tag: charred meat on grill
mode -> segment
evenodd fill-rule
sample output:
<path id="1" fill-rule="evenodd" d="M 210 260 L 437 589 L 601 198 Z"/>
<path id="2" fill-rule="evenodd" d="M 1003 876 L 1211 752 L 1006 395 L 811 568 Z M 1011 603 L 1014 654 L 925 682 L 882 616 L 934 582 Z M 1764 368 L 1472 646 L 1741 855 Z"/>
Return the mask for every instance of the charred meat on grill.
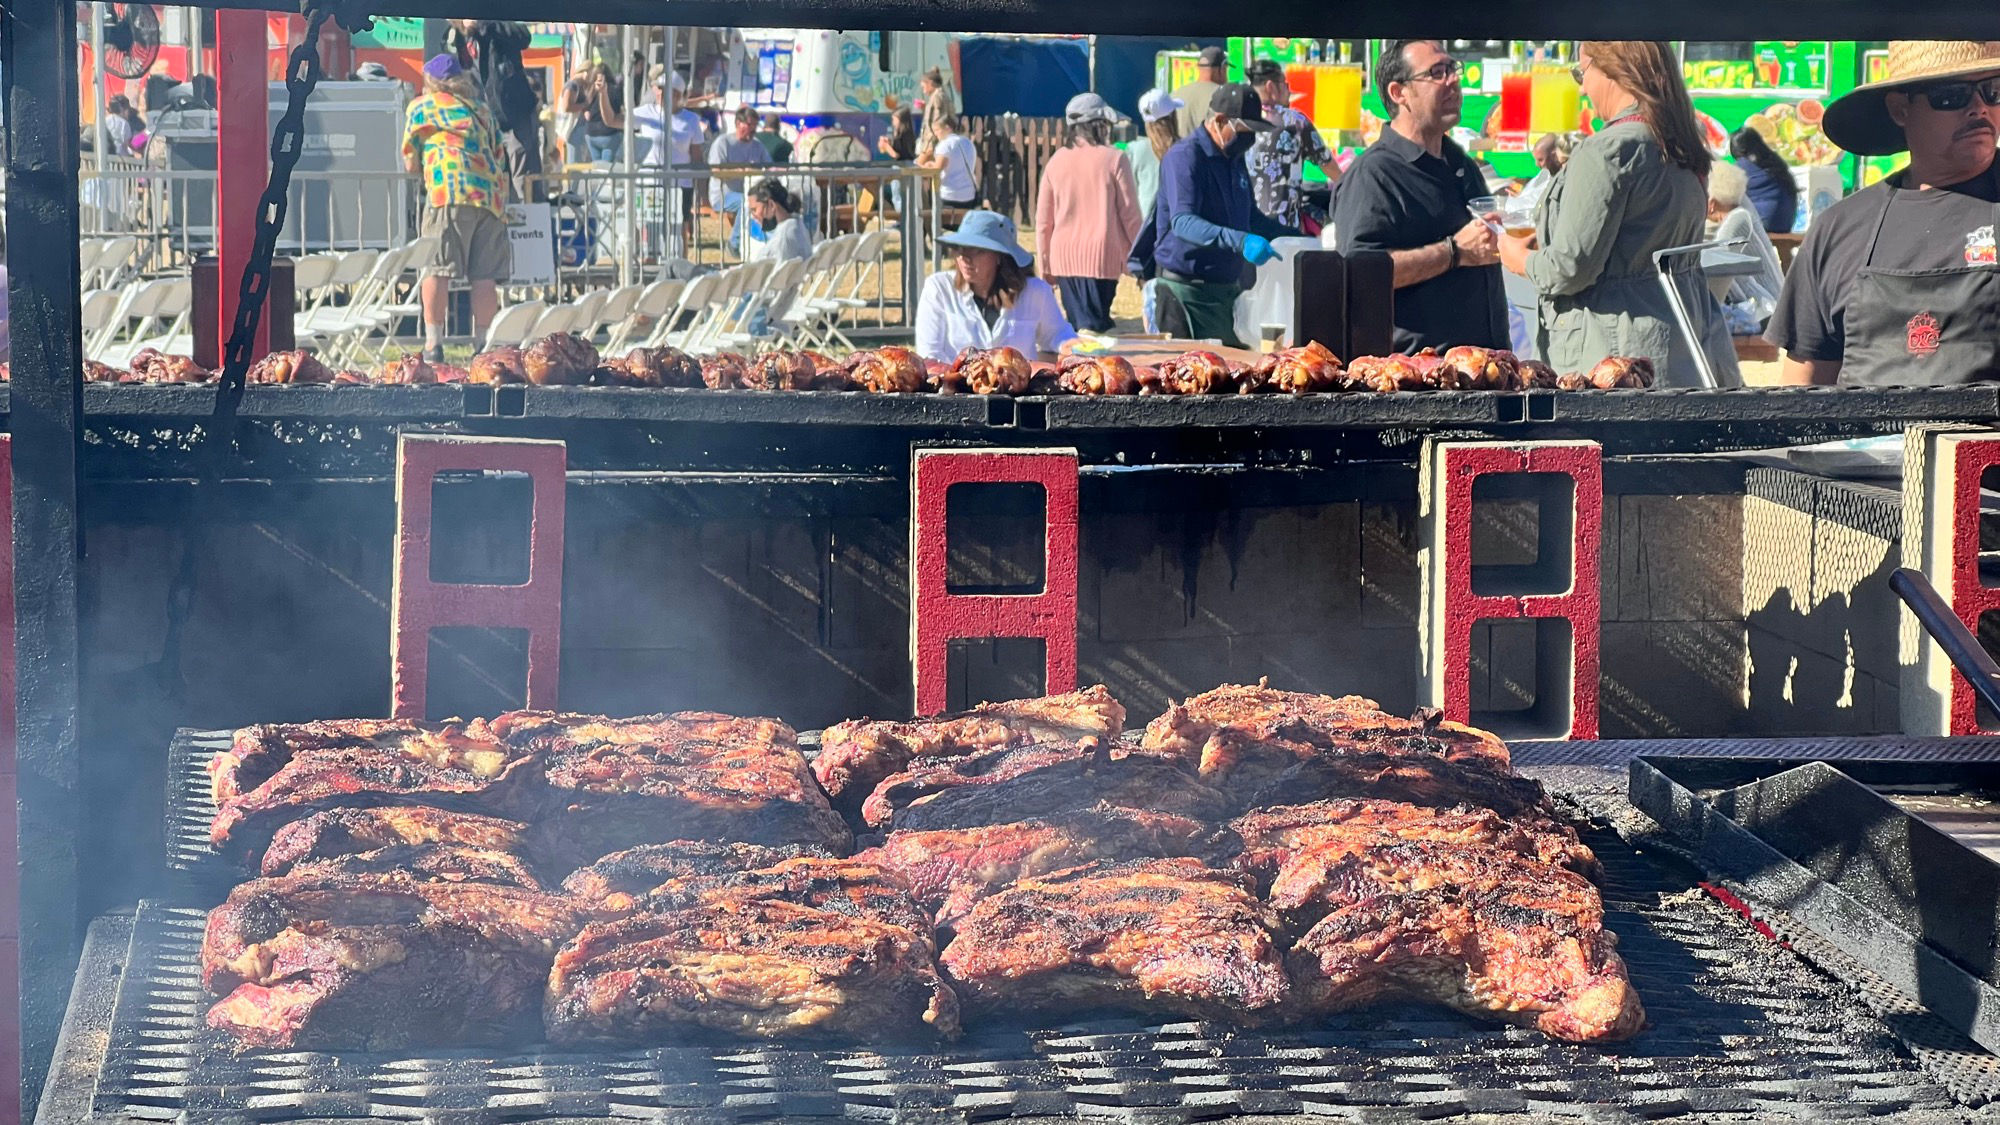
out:
<path id="1" fill-rule="evenodd" d="M 1521 389 L 1520 363 L 1511 351 L 1468 346 L 1449 348 L 1441 358 L 1433 379 L 1436 386 L 1446 390 L 1483 390 L 1508 391 Z"/>
<path id="2" fill-rule="evenodd" d="M 238 887 L 209 915 L 202 950 L 203 986 L 222 997 L 208 1012 L 207 1024 L 254 1048 L 379 1050 L 509 1042 L 532 1038 L 533 1021 L 555 952 L 581 928 L 586 918 L 569 899 L 493 885 L 420 882 L 399 874 L 303 876 L 253 880 Z"/>
<path id="3" fill-rule="evenodd" d="M 1094 736 L 1109 745 L 1123 732 L 1126 710 L 1101 684 L 1083 690 L 1030 699 L 981 704 L 960 715 L 908 722 L 850 720 L 825 730 L 813 767 L 815 777 L 838 809 L 857 814 L 861 804 L 883 779 L 906 768 L 914 758 L 930 755 L 957 755 L 995 747 L 1042 741 L 1073 741 Z"/>
<path id="4" fill-rule="evenodd" d="M 1060 389 L 1069 393 L 1084 395 L 1126 395 L 1139 393 L 1139 379 L 1131 363 L 1118 355 L 1075 357 L 1067 357 L 1060 366 L 1057 381 Z"/>
<path id="5" fill-rule="evenodd" d="M 1345 389 L 1344 373 L 1339 359 L 1320 342 L 1312 341 L 1303 346 L 1287 349 L 1267 355 L 1237 377 L 1238 393 L 1277 392 L 1294 394 L 1323 393 Z"/>
<path id="6" fill-rule="evenodd" d="M 1432 808 L 1450 808 L 1461 805 L 1490 809 L 1507 818 L 1531 817 L 1556 819 L 1555 812 L 1540 784 L 1528 778 L 1431 756 L 1370 752 L 1362 753 L 1323 753 L 1281 771 L 1264 786 L 1249 790 L 1247 808 L 1301 803 L 1332 798 L 1376 798 Z"/>
<path id="7" fill-rule="evenodd" d="M 1226 778 L 1240 786 L 1256 785 L 1291 765 L 1327 753 L 1382 753 L 1435 757 L 1505 773 L 1511 768 L 1506 744 L 1485 731 L 1428 718 L 1400 719 L 1384 713 L 1374 701 L 1358 696 L 1339 697 L 1274 690 L 1261 682 L 1257 685 L 1225 685 L 1175 704 L 1148 725 L 1142 745 L 1148 751 L 1182 760 L 1216 783 Z"/>
<path id="8" fill-rule="evenodd" d="M 324 384 L 332 381 L 333 373 L 318 359 L 304 350 L 289 350 L 270 353 L 252 364 L 246 375 L 247 382 L 261 384 Z"/>
<path id="9" fill-rule="evenodd" d="M 763 868 L 800 856 L 831 857 L 824 849 L 800 845 L 773 846 L 678 839 L 669 843 L 645 845 L 616 852 L 572 872 L 562 883 L 563 893 L 619 913 L 631 910 L 640 894 L 676 879 Z"/>
<path id="10" fill-rule="evenodd" d="M 411 720 L 389 719 L 349 719 L 287 724 L 258 724 L 236 730 L 229 748 L 215 753 L 206 765 L 213 800 L 219 807 L 263 784 L 298 753 L 339 747 L 372 746 L 393 739 L 419 737 L 435 727 Z"/>
<path id="11" fill-rule="evenodd" d="M 966 758 L 969 783 L 937 787 L 894 809 L 886 823 L 888 829 L 903 831 L 968 828 L 1060 814 L 1105 803 L 1204 820 L 1220 820 L 1232 810 L 1232 802 L 1174 762 L 1143 755 L 1111 758 L 1101 752 L 1055 755 L 1052 763 L 1020 773 L 978 773 L 981 763 Z M 985 753 L 1003 755 L 1013 752 L 1005 749 Z"/>
<path id="12" fill-rule="evenodd" d="M 522 367 L 528 382 L 537 385 L 581 385 L 586 384 L 599 365 L 599 354 L 595 346 L 574 333 L 562 332 L 548 335 L 530 345 L 522 354 Z"/>
<path id="13" fill-rule="evenodd" d="M 335 809 L 313 814 L 279 828 L 262 858 L 261 873 L 266 876 L 286 875 L 298 863 L 407 845 L 447 845 L 503 852 L 518 856 L 527 856 L 528 827 L 521 822 L 418 805 Z"/>
<path id="14" fill-rule="evenodd" d="M 546 886 L 519 855 L 496 849 L 432 843 L 392 845 L 372 850 L 305 860 L 294 865 L 288 874 L 299 876 L 357 876 L 401 874 L 422 882 L 489 884 L 543 892 Z"/>
<path id="15" fill-rule="evenodd" d="M 767 844 L 807 844 L 845 853 L 851 841 L 846 827 L 814 782 L 791 728 L 777 721 L 695 712 L 617 720 L 540 712 L 512 712 L 495 718 L 492 728 L 511 744 L 545 753 L 550 808 L 540 828 L 547 834 L 546 855 L 580 864 L 621 849 L 679 839 L 739 840 Z"/>
<path id="16" fill-rule="evenodd" d="M 886 346 L 872 350 L 856 352 L 846 362 L 846 375 L 859 389 L 874 393 L 912 393 L 924 390 L 929 373 L 924 361 L 907 347 Z"/>
<path id="17" fill-rule="evenodd" d="M 385 363 L 377 370 L 376 381 L 383 384 L 400 385 L 432 385 L 439 381 L 435 370 L 416 353 L 407 353 L 399 358 Z"/>
<path id="18" fill-rule="evenodd" d="M 1018 395 L 1026 392 L 1032 375 L 1032 365 L 1015 347 L 1004 346 L 990 349 L 964 348 L 943 375 L 929 379 L 933 386 L 942 393 L 960 393 Z"/>
<path id="19" fill-rule="evenodd" d="M 642 347 L 631 350 L 625 358 L 625 372 L 630 385 L 650 387 L 699 387 L 703 385 L 701 364 L 678 349 L 671 347 L 648 348 Z"/>
<path id="20" fill-rule="evenodd" d="M 1325 913 L 1298 941 L 1288 962 L 1306 1011 L 1332 1011 L 1399 996 L 1431 1000 L 1467 1012 L 1534 1026 L 1557 1038 L 1581 1042 L 1616 1041 L 1637 1034 L 1646 1017 L 1616 950 L 1616 936 L 1604 928 L 1602 898 L 1589 881 L 1571 871 L 1503 850 L 1433 841 L 1402 841 L 1344 855 L 1334 862 L 1312 868 L 1318 877 L 1286 887 L 1293 899 Z"/>
<path id="21" fill-rule="evenodd" d="M 1096 863 L 1022 880 L 976 904 L 960 922 L 939 964 L 969 1010 L 1075 1012 L 1086 1007 L 1111 1006 L 1248 1023 L 1264 1022 L 1278 1015 L 1288 989 L 1275 916 L 1250 893 L 1239 876 L 1213 870 L 1193 859 L 1148 859 L 1117 863 Z"/>
<path id="22" fill-rule="evenodd" d="M 851 916 L 778 899 L 719 902 L 589 925 L 557 955 L 548 979 L 544 1017 L 549 1041 L 562 1044 L 594 1042 L 649 1043 L 677 1040 L 696 1028 L 749 1037 L 811 1036 L 874 1040 L 957 1035 L 958 1000 L 937 974 L 930 936 L 875 918 Z"/>
<path id="23" fill-rule="evenodd" d="M 1192 855 L 1201 847 L 1208 830 L 1202 822 L 1188 817 L 1101 804 L 1048 816 L 971 828 L 890 832 L 880 845 L 856 854 L 855 860 L 870 860 L 898 873 L 938 927 L 953 927 L 977 902 L 1025 877 L 1041 875 L 1094 861 Z"/>
<path id="24" fill-rule="evenodd" d="M 768 901 L 788 902 L 843 916 L 870 919 L 902 927 L 927 942 L 931 940 L 931 917 L 915 902 L 904 879 L 888 867 L 869 860 L 800 856 L 762 867 L 685 876 L 665 882 L 633 897 L 630 910 L 640 913 L 663 913 L 700 907 Z"/>
<path id="25" fill-rule="evenodd" d="M 522 349 L 514 346 L 503 346 L 480 353 L 472 360 L 467 377 L 469 382 L 483 384 L 522 384 L 528 382 Z"/>
<path id="26" fill-rule="evenodd" d="M 861 820 L 868 825 L 877 828 L 890 822 L 896 812 L 925 797 L 958 787 L 1002 784 L 1037 770 L 1060 764 L 1102 756 L 1102 746 L 1093 738 L 1078 742 L 1042 742 L 1001 746 L 964 755 L 941 756 L 933 755 L 914 759 L 906 769 L 884 779 L 861 805 Z"/>
<path id="27" fill-rule="evenodd" d="M 1598 871 L 1597 859 L 1569 825 L 1531 813 L 1504 819 L 1491 810 L 1466 806 L 1438 809 L 1379 799 L 1340 799 L 1259 808 L 1231 821 L 1229 827 L 1238 846 L 1232 864 L 1267 884 L 1292 855 L 1306 849 L 1360 850 L 1391 840 L 1428 840 L 1509 850 L 1588 875 Z"/>
<path id="28" fill-rule="evenodd" d="M 524 811 L 539 775 L 539 763 L 533 756 L 501 743 L 482 719 L 468 723 L 414 724 L 416 730 L 388 728 L 372 738 L 352 738 L 309 749 L 297 749 L 262 783 L 223 802 L 211 828 L 211 841 L 216 848 L 252 856 L 260 853 L 281 826 L 323 810 L 401 804 L 424 804 L 503 816 Z M 218 794 L 241 783 L 256 767 L 230 769 L 226 764 L 213 771 Z M 267 766 L 272 758 L 264 755 L 255 761 Z"/>
<path id="29" fill-rule="evenodd" d="M 1156 365 L 1135 370 L 1141 394 L 1195 395 L 1219 393 L 1231 390 L 1231 367 L 1226 360 L 1212 352 L 1191 351 Z"/>

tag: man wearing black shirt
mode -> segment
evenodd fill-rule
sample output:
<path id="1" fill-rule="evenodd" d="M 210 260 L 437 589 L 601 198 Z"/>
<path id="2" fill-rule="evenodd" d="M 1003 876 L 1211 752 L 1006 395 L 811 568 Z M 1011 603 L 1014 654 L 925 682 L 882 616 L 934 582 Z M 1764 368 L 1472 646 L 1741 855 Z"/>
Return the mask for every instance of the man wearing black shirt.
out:
<path id="1" fill-rule="evenodd" d="M 503 135 L 515 198 L 525 198 L 532 191 L 537 199 L 544 194 L 537 179 L 542 171 L 542 149 L 539 133 L 540 100 L 527 75 L 522 53 L 532 44 L 531 29 L 517 21 L 455 20 L 447 35 L 447 48 L 455 54 L 462 68 L 476 78 Z"/>
<path id="2" fill-rule="evenodd" d="M 1780 375 L 1786 383 L 1839 383 L 1843 385 L 1942 385 L 2000 378 L 2000 265 L 1996 265 L 1995 231 L 2000 212 L 2000 166 L 1995 159 L 2000 130 L 2000 42 L 1907 41 L 1889 44 L 1888 79 L 1858 88 L 1829 106 L 1823 127 L 1829 139 L 1849 152 L 1871 156 L 1909 151 L 1908 168 L 1841 201 L 1813 222 L 1791 268 L 1765 338 L 1784 352 Z"/>
<path id="3" fill-rule="evenodd" d="M 1355 160 L 1337 185 L 1333 209 L 1337 249 L 1343 253 L 1386 251 L 1394 264 L 1396 349 L 1404 351 L 1465 345 L 1505 349 L 1510 344 L 1495 231 L 1483 220 L 1469 215 L 1468 201 L 1488 194 L 1481 169 L 1445 134 L 1461 119 L 1461 65 L 1432 40 L 1390 40 L 1377 65 L 1377 91 L 1394 114 L 1378 141 Z"/>

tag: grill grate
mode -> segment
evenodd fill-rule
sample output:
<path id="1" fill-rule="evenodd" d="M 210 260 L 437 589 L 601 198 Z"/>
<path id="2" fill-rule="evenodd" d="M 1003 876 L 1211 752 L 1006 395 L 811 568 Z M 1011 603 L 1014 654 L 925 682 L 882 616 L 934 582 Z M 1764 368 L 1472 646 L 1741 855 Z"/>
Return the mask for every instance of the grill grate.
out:
<path id="1" fill-rule="evenodd" d="M 723 1122 L 830 1117 L 956 1122 L 1040 1116 L 1092 1116 L 1167 1123 L 1249 1114 L 1324 1114 L 1372 1121 L 1512 1113 L 1616 1120 L 1727 1113 L 1763 1119 L 1890 1113 L 1951 1115 L 1977 1096 L 1926 1076 L 1893 1032 L 1853 996 L 1695 889 L 1693 874 L 1642 855 L 1601 828 L 1587 837 L 1605 864 L 1607 914 L 1650 1013 L 1651 1025 L 1636 1041 L 1608 1050 L 1585 1048 L 1415 1005 L 1341 1015 L 1313 1028 L 1251 1032 L 1208 1023 L 1150 1024 L 1136 1017 L 1105 1017 L 1048 1028 L 982 1025 L 952 1046 L 903 1051 L 753 1046 L 680 1046 L 611 1053 L 433 1053 L 420 1056 L 306 1052 L 233 1052 L 201 1023 L 208 999 L 197 983 L 202 911 L 142 903 L 111 1016 L 92 1116 L 278 1122 L 344 1117 L 415 1118 L 479 1125 L 545 1117 L 631 1117 Z"/>

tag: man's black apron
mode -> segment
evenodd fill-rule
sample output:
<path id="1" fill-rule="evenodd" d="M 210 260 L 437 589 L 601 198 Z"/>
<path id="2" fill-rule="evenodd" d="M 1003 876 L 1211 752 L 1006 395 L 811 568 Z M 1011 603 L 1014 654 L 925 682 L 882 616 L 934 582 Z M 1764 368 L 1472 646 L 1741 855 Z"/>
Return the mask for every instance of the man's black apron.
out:
<path id="1" fill-rule="evenodd" d="M 1990 263 L 1921 270 L 1877 269 L 1871 263 L 1890 207 L 1900 189 L 1889 187 L 1844 317 L 1845 350 L 1838 383 L 1845 386 L 1950 385 L 2000 378 L 2000 265 Z M 2000 233 L 2000 204 L 1993 205 L 1996 233 Z"/>

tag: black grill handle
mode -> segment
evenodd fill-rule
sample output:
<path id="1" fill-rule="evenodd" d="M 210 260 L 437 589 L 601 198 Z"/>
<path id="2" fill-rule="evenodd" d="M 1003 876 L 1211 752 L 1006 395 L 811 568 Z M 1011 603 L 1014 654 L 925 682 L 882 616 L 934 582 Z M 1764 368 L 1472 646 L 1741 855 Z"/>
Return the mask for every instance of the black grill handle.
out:
<path id="1" fill-rule="evenodd" d="M 2000 714 L 2000 666 L 1920 571 L 1899 567 L 1890 577 L 1889 584 L 1915 615 L 1931 638 L 1936 641 L 1959 672 L 1991 710 Z"/>

